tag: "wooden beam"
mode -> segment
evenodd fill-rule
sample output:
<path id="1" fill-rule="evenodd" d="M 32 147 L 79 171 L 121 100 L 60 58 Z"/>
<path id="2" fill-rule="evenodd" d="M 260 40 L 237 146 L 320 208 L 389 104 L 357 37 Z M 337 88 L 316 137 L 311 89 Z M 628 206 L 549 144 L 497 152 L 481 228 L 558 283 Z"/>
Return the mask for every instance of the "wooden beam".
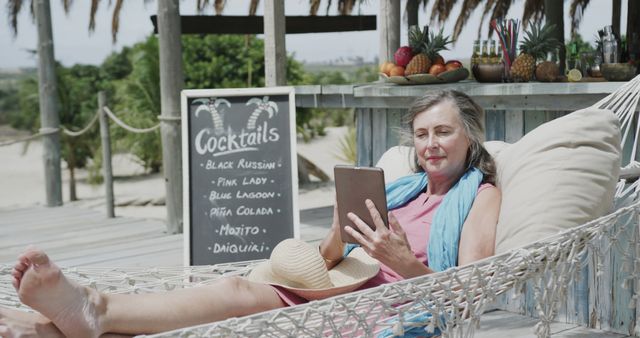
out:
<path id="1" fill-rule="evenodd" d="M 407 20 L 407 28 L 410 28 L 412 26 L 418 26 L 419 24 L 418 16 L 419 6 L 420 4 L 418 0 L 407 0 L 406 5 L 406 9 L 405 13 Z"/>
<path id="2" fill-rule="evenodd" d="M 196 16 L 181 16 L 181 24 L 182 34 L 264 34 L 264 18 L 261 16 L 207 16 L 200 15 Z M 316 33 L 376 30 L 376 15 L 368 15 L 366 16 L 285 16 L 285 30 L 286 34 Z M 158 34 L 157 25 L 157 16 L 152 14 L 151 18 L 154 28 L 154 33 Z"/>
<path id="3" fill-rule="evenodd" d="M 564 11 L 563 2 L 555 0 L 544 0 L 545 9 L 545 13 L 546 21 L 552 23 L 556 25 L 554 32 L 552 34 L 561 44 L 558 49 L 559 55 L 558 53 L 560 74 L 565 74 L 565 69 L 566 51 L 564 41 Z M 530 23 L 531 26 L 534 23 Z"/>
<path id="4" fill-rule="evenodd" d="M 54 46 L 53 42 L 51 16 L 49 0 L 39 0 L 34 3 L 38 35 L 38 68 L 39 102 L 41 125 L 40 132 L 45 134 L 43 138 L 43 155 L 45 174 L 46 204 L 51 207 L 63 205 L 62 193 L 61 164 L 61 151 L 60 138 L 58 130 L 60 124 L 56 74 L 55 67 Z"/>
<path id="5" fill-rule="evenodd" d="M 284 0 L 265 0 L 264 7 L 265 16 L 264 23 L 265 41 L 264 45 L 265 67 L 265 85 L 269 87 L 286 85 L 286 64 L 287 60 L 285 40 Z"/>
<path id="6" fill-rule="evenodd" d="M 380 0 L 379 7 L 379 17 L 380 21 L 379 38 L 379 53 L 380 63 L 393 60 L 393 54 L 400 46 L 400 26 L 401 22 L 400 17 L 400 1 L 392 0 Z"/>
<path id="7" fill-rule="evenodd" d="M 181 160 L 182 156 L 180 119 L 181 115 L 181 96 L 180 92 L 183 88 L 182 53 L 180 34 L 180 27 L 179 0 L 158 0 L 158 13 L 161 13 L 160 19 L 159 48 L 161 106 L 161 136 L 163 156 L 163 172 L 165 180 L 167 219 L 167 232 L 171 234 L 181 233 L 183 229 L 182 178 L 182 167 Z"/>
<path id="8" fill-rule="evenodd" d="M 102 170 L 105 188 L 106 210 L 107 218 L 115 218 L 114 205 L 113 176 L 112 165 L 111 147 L 109 127 L 109 121 L 105 109 L 107 105 L 106 100 L 106 95 L 105 91 L 98 91 L 98 109 L 100 129 L 101 140 L 103 159 L 102 166 Z"/>

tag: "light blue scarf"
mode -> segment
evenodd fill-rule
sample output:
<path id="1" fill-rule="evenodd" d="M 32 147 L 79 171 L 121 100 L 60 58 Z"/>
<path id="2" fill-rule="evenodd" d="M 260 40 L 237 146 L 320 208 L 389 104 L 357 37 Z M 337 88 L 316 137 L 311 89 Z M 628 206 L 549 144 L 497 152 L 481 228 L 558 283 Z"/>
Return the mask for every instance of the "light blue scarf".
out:
<path id="1" fill-rule="evenodd" d="M 459 241 L 463 225 L 474 201 L 483 178 L 482 172 L 474 167 L 464 173 L 458 182 L 448 191 L 435 214 L 432 222 L 427 250 L 429 267 L 436 272 L 445 270 L 457 265 Z M 427 174 L 423 172 L 403 177 L 386 185 L 387 203 L 390 210 L 403 206 L 424 191 L 427 185 Z M 441 332 L 438 327 L 427 327 L 423 326 L 431 317 L 428 313 L 410 312 L 403 315 L 404 331 L 402 337 L 426 337 L 439 336 Z M 387 329 L 378 334 L 378 337 L 395 337 L 393 330 Z M 349 243 L 345 249 L 345 255 L 359 245 Z M 399 318 L 391 318 L 386 324 L 397 324 Z M 444 321 L 444 314 L 441 314 L 441 321 Z"/>

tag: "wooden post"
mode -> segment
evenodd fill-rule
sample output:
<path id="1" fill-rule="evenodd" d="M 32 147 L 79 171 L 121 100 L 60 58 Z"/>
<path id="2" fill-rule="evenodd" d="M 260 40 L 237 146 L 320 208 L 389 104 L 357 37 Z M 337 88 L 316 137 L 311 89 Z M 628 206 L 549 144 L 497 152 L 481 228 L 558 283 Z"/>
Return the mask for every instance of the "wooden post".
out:
<path id="1" fill-rule="evenodd" d="M 621 12 L 621 0 L 612 0 L 612 15 L 611 20 L 612 30 L 615 35 L 618 39 L 620 42 L 621 38 L 620 32 Z M 619 48 L 620 50 L 620 45 Z"/>
<path id="2" fill-rule="evenodd" d="M 637 60 L 640 58 L 640 55 L 637 54 L 638 50 L 632 50 L 632 48 L 637 48 L 637 43 L 640 43 L 640 23 L 638 19 L 636 19 L 640 17 L 640 2 L 636 1 L 629 1 L 627 8 L 627 28 L 626 32 L 627 42 L 627 48 L 630 56 L 635 55 L 636 60 L 636 65 L 638 66 Z M 640 330 L 640 327 L 637 328 Z"/>
<path id="3" fill-rule="evenodd" d="M 407 24 L 407 28 L 410 28 L 412 26 L 418 26 L 419 24 L 418 13 L 420 4 L 418 0 L 407 0 L 406 4 L 406 8 Z"/>
<path id="4" fill-rule="evenodd" d="M 108 118 L 104 109 L 106 105 L 106 95 L 104 91 L 100 91 L 98 94 L 98 108 L 100 129 L 103 160 L 102 166 L 103 170 L 103 176 L 105 188 L 106 212 L 108 218 L 115 218 L 114 207 L 113 176 L 112 171 L 111 150 L 109 126 Z"/>
<path id="5" fill-rule="evenodd" d="M 38 55 L 39 101 L 41 124 L 40 132 L 45 133 L 43 137 L 43 156 L 45 175 L 46 203 L 50 207 L 63 205 L 62 195 L 61 172 L 61 153 L 60 138 L 58 130 L 60 124 L 58 112 L 57 84 L 55 72 L 55 64 L 50 7 L 49 0 L 36 0 L 35 5 L 35 11 L 38 33 L 38 45 L 37 49 Z"/>
<path id="6" fill-rule="evenodd" d="M 264 3 L 264 25 L 265 49 L 264 53 L 265 57 L 265 85 L 268 87 L 286 85 L 286 63 L 285 24 L 284 0 L 266 0 Z"/>
<path id="7" fill-rule="evenodd" d="M 183 228 L 182 187 L 182 164 L 180 116 L 180 92 L 184 85 L 182 67 L 181 34 L 179 0 L 158 0 L 159 62 L 160 66 L 161 114 L 160 119 L 162 123 L 161 131 L 162 135 L 163 161 L 163 168 L 165 180 L 167 217 L 167 231 L 172 234 L 181 233 Z"/>
<path id="8" fill-rule="evenodd" d="M 565 74 L 565 69 L 566 51 L 564 41 L 564 20 L 563 15 L 564 11 L 563 7 L 564 3 L 562 1 L 552 0 L 544 0 L 545 10 L 546 21 L 556 25 L 553 35 L 561 44 L 559 48 L 559 53 L 558 57 L 559 61 L 560 74 Z"/>
<path id="9" fill-rule="evenodd" d="M 379 52 L 380 63 L 387 61 L 392 61 L 394 52 L 400 47 L 400 1 L 392 0 L 380 0 L 380 4 L 378 17 L 379 41 L 380 41 Z"/>

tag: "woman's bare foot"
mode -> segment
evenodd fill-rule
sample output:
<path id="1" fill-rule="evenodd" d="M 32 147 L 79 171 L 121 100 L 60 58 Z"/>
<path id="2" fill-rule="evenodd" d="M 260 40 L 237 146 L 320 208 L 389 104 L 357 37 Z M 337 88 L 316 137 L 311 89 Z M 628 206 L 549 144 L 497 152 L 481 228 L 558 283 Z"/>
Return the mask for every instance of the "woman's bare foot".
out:
<path id="1" fill-rule="evenodd" d="M 82 286 L 66 278 L 62 273 L 58 266 L 53 263 L 43 251 L 33 248 L 28 248 L 19 258 L 12 272 L 13 278 L 13 284 L 21 301 L 51 320 L 64 335 L 71 338 L 78 337 L 98 337 L 103 331 L 100 324 L 100 318 L 106 309 L 102 298 L 97 291 Z"/>
<path id="2" fill-rule="evenodd" d="M 13 338 L 33 338 L 40 337 L 63 338 L 65 337 L 59 329 L 49 320 L 40 314 L 35 313 L 31 313 L 5 308 L 0 308 L 0 337 Z"/>

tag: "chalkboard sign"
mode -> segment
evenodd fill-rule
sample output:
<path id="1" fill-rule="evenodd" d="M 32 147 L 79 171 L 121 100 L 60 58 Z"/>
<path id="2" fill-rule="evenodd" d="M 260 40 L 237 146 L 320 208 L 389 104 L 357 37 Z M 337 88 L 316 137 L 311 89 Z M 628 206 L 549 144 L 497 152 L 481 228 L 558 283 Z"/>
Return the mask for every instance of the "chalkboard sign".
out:
<path id="1" fill-rule="evenodd" d="M 295 97 L 293 87 L 207 90 L 182 90 L 182 122 L 185 259 L 186 265 L 203 265 L 268 258 L 275 245 L 285 238 L 299 238 L 299 226 L 297 202 L 297 173 L 295 143 Z"/>

